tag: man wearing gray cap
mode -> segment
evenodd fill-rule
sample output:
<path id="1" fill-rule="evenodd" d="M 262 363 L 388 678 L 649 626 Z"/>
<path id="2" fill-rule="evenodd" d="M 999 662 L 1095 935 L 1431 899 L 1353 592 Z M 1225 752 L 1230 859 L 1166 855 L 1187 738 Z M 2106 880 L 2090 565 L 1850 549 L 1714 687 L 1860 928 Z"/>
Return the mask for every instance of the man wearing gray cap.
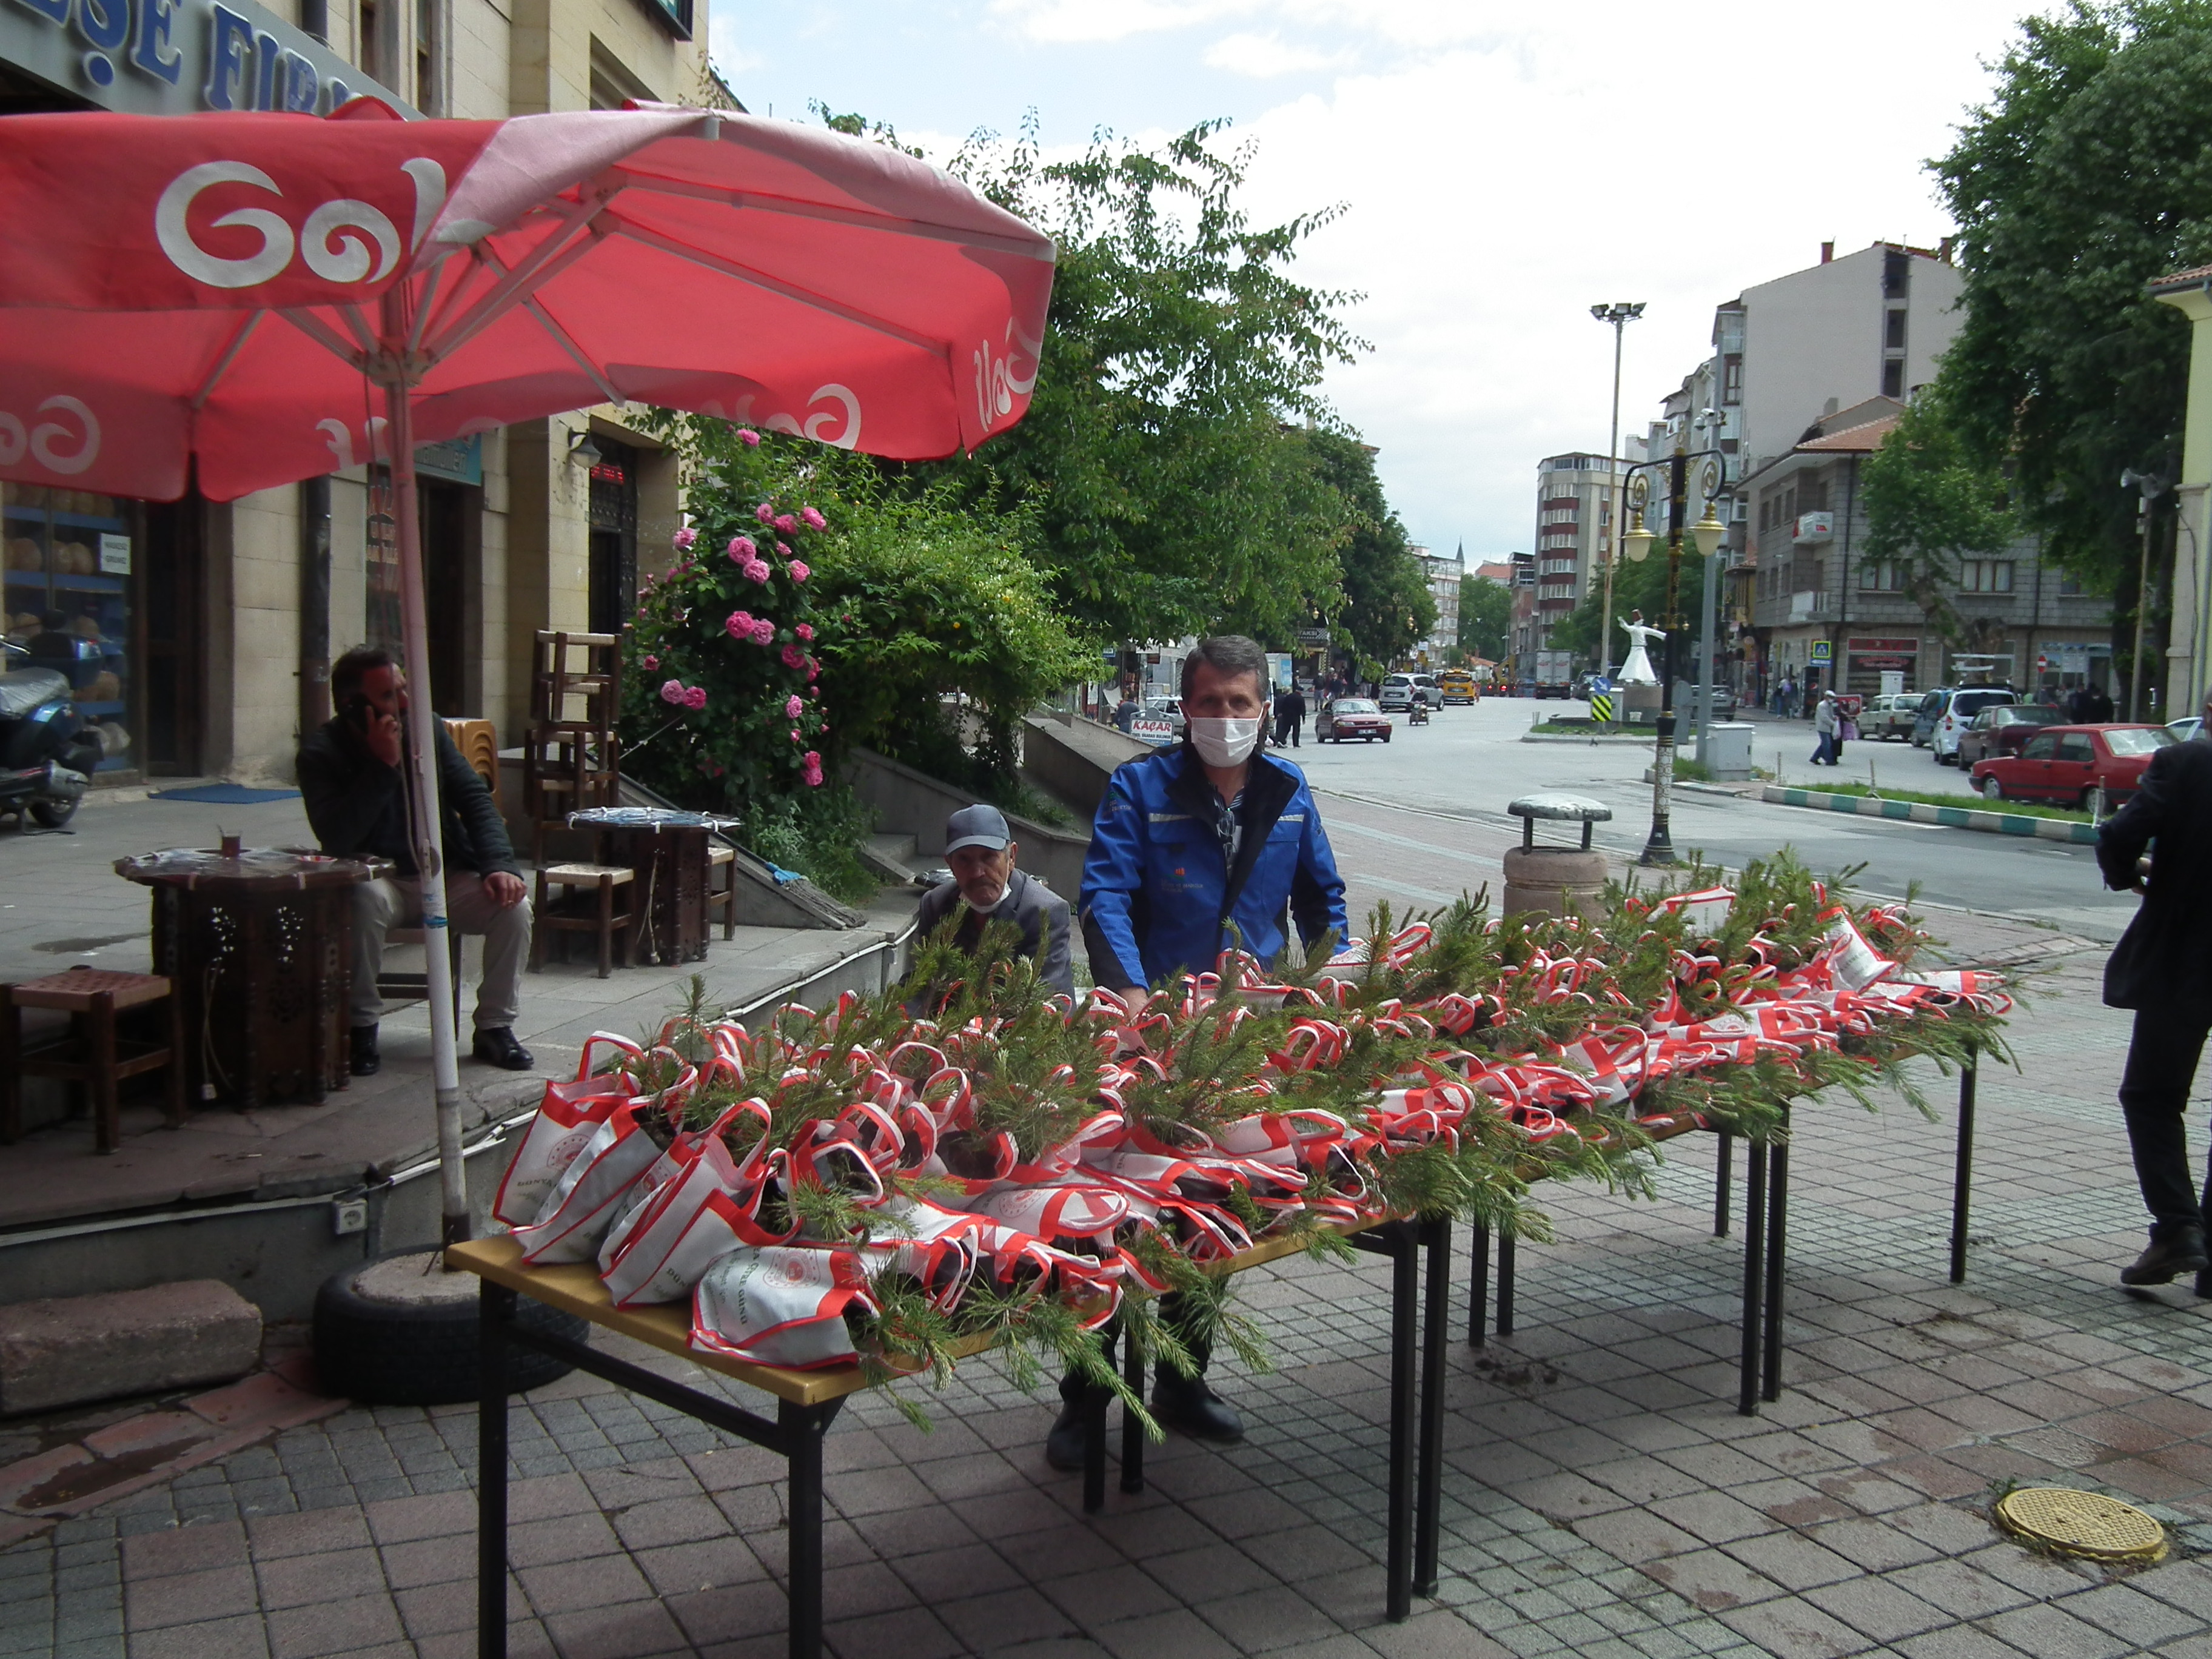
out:
<path id="1" fill-rule="evenodd" d="M 1051 991 L 1073 996 L 1069 903 L 1041 882 L 1016 868 L 1018 848 L 1001 811 L 980 803 L 953 812 L 945 822 L 946 856 L 953 876 L 923 896 L 916 916 L 917 931 L 925 936 L 938 928 L 957 902 L 965 906 L 954 940 L 963 951 L 975 951 L 986 923 L 1000 920 L 1012 924 L 1020 933 L 1019 954 L 1036 960 L 1040 978 Z"/>

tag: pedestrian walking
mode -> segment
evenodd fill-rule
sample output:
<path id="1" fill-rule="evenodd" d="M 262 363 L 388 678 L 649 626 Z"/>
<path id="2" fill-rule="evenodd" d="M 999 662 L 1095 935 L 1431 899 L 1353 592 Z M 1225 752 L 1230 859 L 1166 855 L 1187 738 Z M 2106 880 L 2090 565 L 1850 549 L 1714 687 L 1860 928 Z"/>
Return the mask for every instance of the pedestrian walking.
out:
<path id="1" fill-rule="evenodd" d="M 1275 731 L 1274 744 L 1277 748 L 1301 746 L 1302 726 L 1307 714 L 1306 700 L 1294 684 L 1276 696 L 1274 702 Z"/>
<path id="2" fill-rule="evenodd" d="M 1811 765 L 1838 765 L 1838 733 L 1839 720 L 1834 694 L 1832 690 L 1823 692 L 1815 708 L 1813 720 L 1817 746 L 1809 759 Z"/>
<path id="3" fill-rule="evenodd" d="M 2212 746 L 2191 743 L 2157 750 L 2129 804 L 2100 826 L 2097 856 L 2107 887 L 2142 893 L 2142 905 L 2106 964 L 2103 1001 L 2135 1012 L 2131 1040 L 2118 1096 L 2140 1188 L 2151 1219 L 2148 1246 L 2118 1277 L 2129 1286 L 2162 1284 L 2193 1271 L 2198 1295 L 2212 1295 L 2212 1262 L 2206 1251 L 2208 1214 L 2212 1214 L 2212 1169 L 2200 1194 L 2188 1156 L 2185 1116 L 2190 1091 L 2212 1021 Z M 2156 851 L 2146 871 L 2142 860 L 2154 842 Z M 2212 696 L 2202 713 L 2212 721 Z"/>

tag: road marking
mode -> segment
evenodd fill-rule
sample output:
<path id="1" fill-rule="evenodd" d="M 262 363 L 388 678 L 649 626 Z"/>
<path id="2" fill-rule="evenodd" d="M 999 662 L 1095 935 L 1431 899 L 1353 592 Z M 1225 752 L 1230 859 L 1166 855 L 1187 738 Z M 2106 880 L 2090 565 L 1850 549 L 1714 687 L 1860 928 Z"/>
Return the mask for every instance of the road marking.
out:
<path id="1" fill-rule="evenodd" d="M 1502 871 L 1502 860 L 1467 853 L 1367 826 L 1348 819 L 1339 819 L 1332 827 L 1332 832 L 1352 833 L 1419 851 L 1478 866 L 1488 871 Z"/>
<path id="2" fill-rule="evenodd" d="M 1372 886 L 1440 906 L 1448 906 L 1457 903 L 1460 895 L 1449 896 L 1427 889 L 1376 876 L 1354 874 L 1347 878 L 1347 886 Z"/>

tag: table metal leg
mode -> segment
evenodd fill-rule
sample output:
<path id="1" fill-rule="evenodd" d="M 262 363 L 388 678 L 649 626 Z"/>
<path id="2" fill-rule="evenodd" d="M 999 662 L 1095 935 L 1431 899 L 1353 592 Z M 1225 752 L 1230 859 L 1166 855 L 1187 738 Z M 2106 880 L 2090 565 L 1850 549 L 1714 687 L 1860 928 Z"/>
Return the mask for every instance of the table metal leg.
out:
<path id="1" fill-rule="evenodd" d="M 789 1653 L 792 1659 L 818 1659 L 822 1641 L 823 1603 L 823 1443 L 830 1417 L 823 1410 L 781 1402 L 778 1419 L 788 1465 L 788 1565 Z"/>
<path id="2" fill-rule="evenodd" d="M 1729 1230 L 1734 1136 L 1723 1130 L 1717 1135 L 1714 1222 L 1714 1237 L 1726 1237 Z"/>
<path id="3" fill-rule="evenodd" d="M 1761 1350 L 1761 1319 L 1764 1285 L 1766 1183 L 1768 1164 L 1766 1143 L 1756 1140 L 1747 1141 L 1747 1185 L 1744 1218 L 1744 1250 L 1739 1413 L 1747 1416 L 1757 1415 Z"/>
<path id="4" fill-rule="evenodd" d="M 1125 1404 L 1122 1420 L 1121 1491 L 1126 1494 L 1140 1494 L 1145 1489 L 1144 1458 L 1146 1447 L 1144 1429 L 1136 1411 Z M 1125 1330 L 1123 1343 L 1123 1378 L 1132 1393 L 1142 1400 L 1145 1390 L 1146 1358 Z"/>
<path id="5" fill-rule="evenodd" d="M 1389 1231 L 1393 1271 L 1387 1614 L 1391 1622 L 1404 1622 L 1411 1611 L 1415 1453 L 1416 1324 L 1418 1311 L 1418 1251 L 1411 1227 L 1403 1223 L 1392 1223 L 1378 1231 Z"/>
<path id="6" fill-rule="evenodd" d="M 480 1288 L 480 1355 L 478 1524 L 478 1659 L 506 1659 L 507 1623 L 508 1413 L 507 1360 L 507 1328 L 513 1319 L 518 1294 L 486 1279 Z"/>
<path id="7" fill-rule="evenodd" d="M 1497 1309 L 1494 1329 L 1500 1337 L 1510 1337 L 1514 1332 L 1516 1237 L 1511 1231 L 1501 1231 L 1498 1243 L 1498 1268 Z"/>
<path id="8" fill-rule="evenodd" d="M 1107 1419 L 1110 1390 L 1087 1383 L 1083 1389 L 1082 1404 L 1085 1416 L 1083 1507 L 1086 1514 L 1098 1514 L 1104 1507 Z M 1107 1364 L 1114 1363 L 1114 1332 L 1110 1326 L 1102 1337 Z"/>
<path id="9" fill-rule="evenodd" d="M 1485 1346 L 1490 1265 L 1490 1232 L 1487 1227 L 1478 1223 L 1473 1227 L 1467 1342 L 1470 1347 L 1480 1348 Z"/>
<path id="10" fill-rule="evenodd" d="M 1789 1148 L 1788 1139 L 1769 1142 L 1770 1174 L 1766 1232 L 1762 1399 L 1768 1401 L 1778 1401 L 1781 1389 Z"/>
<path id="11" fill-rule="evenodd" d="M 1971 1049 L 1960 1072 L 1958 1124 L 1954 1166 L 1954 1186 L 1950 1251 L 1949 1279 L 1954 1284 L 1963 1283 L 1966 1278 L 1967 1240 L 1978 1074 L 1978 1055 Z"/>
<path id="12" fill-rule="evenodd" d="M 1433 1596 L 1437 1589 L 1440 1523 L 1441 1455 L 1444 1412 L 1446 1325 L 1449 1318 L 1452 1227 L 1447 1217 L 1422 1222 L 1421 1235 L 1426 1257 L 1423 1339 L 1415 1559 L 1413 1587 L 1418 1594 Z"/>

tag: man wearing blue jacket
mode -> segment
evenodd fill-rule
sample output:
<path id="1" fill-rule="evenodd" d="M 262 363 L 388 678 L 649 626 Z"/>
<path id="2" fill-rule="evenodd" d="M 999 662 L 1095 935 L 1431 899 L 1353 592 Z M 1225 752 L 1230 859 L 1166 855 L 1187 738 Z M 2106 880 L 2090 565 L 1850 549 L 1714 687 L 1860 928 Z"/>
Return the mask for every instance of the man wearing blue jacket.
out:
<path id="1" fill-rule="evenodd" d="M 1098 806 L 1079 892 L 1091 976 L 1097 985 L 1140 999 L 1146 989 L 1183 972 L 1211 971 L 1221 951 L 1237 945 L 1270 964 L 1285 945 L 1286 919 L 1309 947 L 1333 931 L 1340 942 L 1347 934 L 1343 883 L 1303 772 L 1261 747 L 1267 712 L 1265 652 L 1251 639 L 1229 635 L 1203 640 L 1185 659 L 1182 670 L 1183 744 L 1118 767 Z M 1243 1436 L 1239 1417 L 1203 1381 L 1157 1370 L 1152 1407 L 1163 1419 L 1200 1438 L 1233 1443 Z M 1071 1377 L 1061 1388 L 1066 1405 L 1048 1442 L 1048 1459 L 1057 1468 L 1081 1467 L 1081 1387 Z M 1193 1342 L 1202 1369 L 1208 1356 Z"/>

